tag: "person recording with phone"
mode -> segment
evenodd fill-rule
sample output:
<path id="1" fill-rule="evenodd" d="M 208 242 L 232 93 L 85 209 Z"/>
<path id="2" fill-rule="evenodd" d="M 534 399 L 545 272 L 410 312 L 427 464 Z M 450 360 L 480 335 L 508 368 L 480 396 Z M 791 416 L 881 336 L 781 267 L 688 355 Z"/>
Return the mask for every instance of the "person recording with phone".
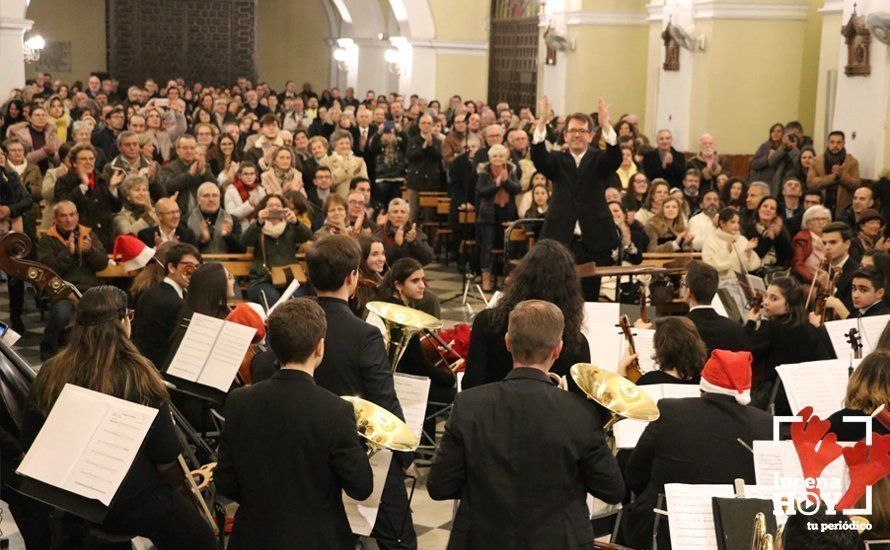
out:
<path id="1" fill-rule="evenodd" d="M 287 266 L 296 263 L 295 254 L 301 245 L 312 238 L 311 230 L 300 222 L 292 210 L 285 208 L 284 198 L 276 193 L 264 197 L 257 206 L 258 212 L 257 217 L 241 236 L 241 245 L 254 248 L 254 263 L 250 269 L 248 293 L 248 300 L 264 305 L 264 297 L 270 306 L 279 300 L 283 286 L 274 284 L 272 274 L 273 268 Z"/>

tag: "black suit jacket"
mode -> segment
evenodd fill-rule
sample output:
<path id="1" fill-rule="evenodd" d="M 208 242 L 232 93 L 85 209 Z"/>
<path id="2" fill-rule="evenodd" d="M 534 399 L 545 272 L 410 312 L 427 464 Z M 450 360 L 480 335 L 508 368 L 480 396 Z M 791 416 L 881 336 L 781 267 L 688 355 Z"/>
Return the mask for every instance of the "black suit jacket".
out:
<path id="1" fill-rule="evenodd" d="M 687 316 L 696 326 L 707 349 L 708 357 L 713 349 L 735 351 L 742 351 L 748 349 L 743 325 L 735 321 L 719 315 L 713 308 L 697 308 L 689 312 Z"/>
<path id="2" fill-rule="evenodd" d="M 325 339 L 325 355 L 315 374 L 317 384 L 339 396 L 348 395 L 358 396 L 381 406 L 403 419 L 404 415 L 395 393 L 392 369 L 385 349 L 381 332 L 375 327 L 361 320 L 352 313 L 347 302 L 335 298 L 319 297 L 318 302 L 326 314 L 327 328 Z M 411 462 L 410 453 L 397 454 L 406 468 Z"/>
<path id="3" fill-rule="evenodd" d="M 270 380 L 235 390 L 228 395 L 225 410 L 226 426 L 220 446 L 219 464 L 214 475 L 220 493 L 239 503 L 229 545 L 230 549 L 244 548 L 283 549 L 294 547 L 354 549 L 354 541 L 341 498 L 341 489 L 357 500 L 363 500 L 372 494 L 373 480 L 368 459 L 357 434 L 352 405 L 316 385 L 311 376 L 301 371 L 279 370 Z"/>
<path id="4" fill-rule="evenodd" d="M 666 483 L 726 484 L 741 476 L 749 485 L 755 482 L 753 456 L 736 439 L 740 439 L 750 446 L 753 440 L 764 440 L 772 438 L 772 416 L 765 411 L 749 406 L 740 406 L 733 397 L 715 394 L 703 394 L 702 398 L 662 399 L 658 404 L 660 415 L 658 420 L 649 424 L 631 455 L 625 471 L 628 487 L 638 496 L 628 507 L 622 524 L 624 543 L 634 548 L 650 548 L 654 518 L 653 508 Z M 658 548 L 670 548 L 669 541 L 662 542 L 662 533 L 667 534 L 667 521 L 661 521 Z M 701 448 L 707 444 L 707 453 Z"/>
<path id="5" fill-rule="evenodd" d="M 620 165 L 622 156 L 618 146 L 607 146 L 605 152 L 589 148 L 582 158 L 578 167 L 570 152 L 548 152 L 544 141 L 531 146 L 531 156 L 537 170 L 553 182 L 553 190 L 540 238 L 551 238 L 567 245 L 572 241 L 576 221 L 580 224 L 583 246 L 591 253 L 613 250 L 619 245 L 618 233 L 604 196 L 609 177 Z"/>
<path id="6" fill-rule="evenodd" d="M 617 463 L 606 444 L 594 404 L 590 401 L 555 387 L 544 373 L 531 368 L 516 368 L 502 381 L 459 393 L 429 476 L 427 487 L 433 500 L 461 499 L 452 527 L 448 549 L 479 548 L 518 548 L 539 549 L 591 547 L 594 537 L 586 501 L 588 492 L 609 503 L 619 503 L 626 489 Z"/>
<path id="7" fill-rule="evenodd" d="M 889 307 L 885 301 L 878 301 L 868 308 L 864 313 L 854 309 L 851 316 L 855 318 L 879 316 L 890 314 L 890 305 Z"/>
<path id="8" fill-rule="evenodd" d="M 672 147 L 670 150 L 673 158 L 672 162 L 666 168 L 662 167 L 662 162 L 661 157 L 657 149 L 652 150 L 644 155 L 642 166 L 644 172 L 651 181 L 657 178 L 665 179 L 671 187 L 677 187 L 682 189 L 682 181 L 685 175 L 686 167 L 686 163 L 684 155 Z"/>
<path id="9" fill-rule="evenodd" d="M 184 222 L 180 222 L 179 226 L 175 229 L 175 234 L 181 243 L 191 244 L 197 247 L 197 240 L 193 231 L 187 227 Z M 153 248 L 156 247 L 155 237 L 161 233 L 158 226 L 143 228 L 137 233 L 137 237 L 148 246 Z"/>
<path id="10" fill-rule="evenodd" d="M 183 300 L 172 286 L 164 281 L 147 291 L 140 297 L 136 306 L 132 330 L 132 341 L 143 355 L 152 361 L 157 369 L 165 368 L 165 360 L 171 348 L 171 338 L 175 330 L 182 306 Z"/>
<path id="11" fill-rule="evenodd" d="M 852 301 L 852 285 L 853 273 L 859 269 L 859 263 L 851 255 L 843 265 L 836 287 L 835 296 L 842 301 L 849 311 L 855 311 Z"/>

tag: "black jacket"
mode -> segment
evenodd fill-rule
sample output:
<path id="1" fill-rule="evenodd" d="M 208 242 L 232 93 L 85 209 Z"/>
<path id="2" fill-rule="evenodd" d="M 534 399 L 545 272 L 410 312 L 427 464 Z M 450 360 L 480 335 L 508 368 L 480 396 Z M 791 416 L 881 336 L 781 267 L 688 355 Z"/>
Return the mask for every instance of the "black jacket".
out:
<path id="1" fill-rule="evenodd" d="M 455 157 L 449 169 L 449 181 L 448 192 L 451 199 L 451 209 L 456 210 L 458 206 L 467 203 L 475 205 L 476 199 L 476 194 L 475 189 L 478 176 L 468 153 L 464 153 Z"/>
<path id="2" fill-rule="evenodd" d="M 744 328 L 740 323 L 720 315 L 711 307 L 694 309 L 687 314 L 687 318 L 694 323 L 707 349 L 708 357 L 713 349 L 733 351 L 743 351 L 748 349 Z"/>
<path id="3" fill-rule="evenodd" d="M 165 365 L 165 360 L 171 348 L 171 338 L 175 331 L 182 306 L 183 300 L 171 285 L 163 281 L 147 291 L 139 298 L 135 310 L 135 315 L 132 328 L 132 341 L 143 355 L 152 361 L 157 369 L 163 369 Z"/>
<path id="4" fill-rule="evenodd" d="M 582 159 L 579 167 L 569 152 L 547 152 L 544 141 L 531 146 L 531 156 L 537 170 L 543 173 L 552 182 L 553 190 L 540 239 L 551 238 L 565 244 L 571 243 L 576 223 L 580 223 L 582 243 L 588 252 L 594 253 L 612 250 L 619 246 L 618 231 L 604 197 L 609 177 L 620 165 L 622 157 L 618 146 L 608 146 L 604 152 L 589 147 Z"/>
<path id="5" fill-rule="evenodd" d="M 113 218 L 115 213 L 121 209 L 122 204 L 119 198 L 112 193 L 108 183 L 98 172 L 94 172 L 94 188 L 88 188 L 86 192 L 81 190 L 81 180 L 79 175 L 72 171 L 58 179 L 55 186 L 54 197 L 56 202 L 64 200 L 72 201 L 78 209 L 80 224 L 91 228 L 96 236 L 101 240 L 104 247 L 109 250 L 113 249 L 114 233 Z"/>
<path id="6" fill-rule="evenodd" d="M 594 404 L 583 398 L 555 387 L 544 373 L 527 367 L 512 370 L 503 381 L 463 392 L 458 395 L 428 479 L 427 487 L 431 497 L 436 500 L 461 499 L 452 527 L 448 549 L 519 548 L 540 549 L 592 547 L 594 538 L 585 498 L 589 493 L 607 502 L 616 503 L 624 496 L 625 488 L 617 462 L 606 444 Z"/>
<path id="7" fill-rule="evenodd" d="M 353 549 L 355 544 L 342 502 L 341 489 L 357 500 L 365 500 L 372 493 L 373 479 L 368 459 L 357 434 L 352 404 L 317 386 L 309 374 L 293 370 L 279 370 L 269 380 L 230 392 L 226 402 L 225 412 L 226 424 L 220 446 L 219 463 L 214 475 L 216 485 L 221 494 L 239 503 L 229 544 L 229 549 L 248 548 L 281 549 L 298 547 Z"/>
<path id="8" fill-rule="evenodd" d="M 748 349 L 754 356 L 754 363 L 765 372 L 767 379 L 774 379 L 776 375 L 775 368 L 780 365 L 832 359 L 834 354 L 829 343 L 824 339 L 819 330 L 807 322 L 801 325 L 794 326 L 771 320 L 763 320 L 758 329 L 753 321 L 748 321 L 745 326 L 745 333 L 748 340 Z"/>
<path id="9" fill-rule="evenodd" d="M 174 233 L 181 243 L 191 244 L 197 247 L 197 240 L 193 231 L 187 227 L 186 223 L 181 221 Z M 136 236 L 148 246 L 154 248 L 158 245 L 155 240 L 160 233 L 158 226 L 141 229 Z"/>
<path id="10" fill-rule="evenodd" d="M 181 211 L 182 219 L 187 220 L 191 209 L 197 205 L 197 200 L 196 196 L 198 187 L 205 182 L 216 182 L 216 178 L 210 170 L 209 164 L 206 165 L 204 173 L 193 175 L 189 173 L 190 166 L 179 158 L 164 165 L 157 176 L 167 196 L 171 196 L 178 192 L 177 201 Z"/>
<path id="11" fill-rule="evenodd" d="M 868 416 L 862 411 L 848 408 L 844 408 L 832 414 L 828 419 L 831 425 L 830 432 L 837 434 L 837 441 L 852 442 L 860 441 L 866 437 L 866 424 L 862 422 L 845 422 L 843 418 L 845 416 L 863 417 Z M 876 420 L 872 421 L 872 431 L 880 435 L 884 435 L 888 434 L 889 430 Z"/>
<path id="12" fill-rule="evenodd" d="M 879 316 L 883 315 L 890 314 L 890 306 L 884 301 L 879 301 L 870 306 L 863 314 L 857 309 L 851 310 L 851 317 L 855 318 Z"/>
<path id="13" fill-rule="evenodd" d="M 392 369 L 384 346 L 381 332 L 375 327 L 356 317 L 351 311 L 347 302 L 335 298 L 319 297 L 318 302 L 326 314 L 327 325 L 325 355 L 316 372 L 315 379 L 318 385 L 339 396 L 348 395 L 358 396 L 381 406 L 403 419 L 404 415 L 395 393 Z M 411 462 L 411 456 L 403 453 L 400 458 L 406 468 Z"/>
<path id="14" fill-rule="evenodd" d="M 682 189 L 682 182 L 684 178 L 686 169 L 686 162 L 683 154 L 672 147 L 670 151 L 673 158 L 672 163 L 665 168 L 662 167 L 662 159 L 657 148 L 645 154 L 643 158 L 642 168 L 650 181 L 659 178 L 665 179 L 671 187 L 677 187 Z"/>
<path id="15" fill-rule="evenodd" d="M 663 399 L 658 402 L 660 418 L 648 425 L 630 457 L 625 473 L 628 486 L 638 497 L 625 510 L 622 526 L 624 543 L 634 548 L 651 548 L 654 514 L 652 510 L 666 483 L 711 484 L 731 484 L 735 478 L 742 477 L 748 485 L 755 482 L 753 456 L 736 439 L 740 439 L 750 446 L 753 440 L 767 440 L 772 438 L 772 415 L 753 407 L 739 405 L 733 397 L 714 394 L 704 394 L 701 398 Z M 667 536 L 667 522 L 662 519 L 658 548 L 671 548 Z M 702 444 L 707 444 L 707 452 L 703 452 Z"/>
<path id="16" fill-rule="evenodd" d="M 858 270 L 860 266 L 857 260 L 850 256 L 844 264 L 837 282 L 835 296 L 842 301 L 849 311 L 855 311 L 852 301 L 852 287 L 853 273 Z"/>
<path id="17" fill-rule="evenodd" d="M 462 390 L 501 380 L 510 373 L 513 367 L 512 354 L 507 350 L 504 338 L 507 330 L 506 322 L 503 326 L 498 326 L 493 322 L 493 309 L 484 309 L 476 317 L 472 326 L 464 376 L 462 382 Z M 590 363 L 590 347 L 585 337 L 579 333 L 575 345 L 565 344 L 561 354 L 552 367 L 550 371 L 564 377 L 568 374 L 570 367 L 576 363 Z"/>
<path id="18" fill-rule="evenodd" d="M 492 177 L 489 163 L 479 166 L 475 192 L 479 203 L 476 205 L 477 213 L 476 223 L 492 225 L 517 219 L 518 215 L 514 198 L 521 190 L 517 170 L 510 168 L 506 180 L 499 186 L 509 194 L 509 199 L 504 207 L 499 207 L 494 200 L 499 188 Z"/>
<path id="19" fill-rule="evenodd" d="M 406 171 L 406 185 L 408 189 L 420 191 L 439 191 L 442 180 L 443 169 L 441 143 L 438 139 L 434 138 L 428 147 L 423 147 L 424 139 L 419 133 L 413 135 L 409 133 L 406 154 L 408 163 Z"/>

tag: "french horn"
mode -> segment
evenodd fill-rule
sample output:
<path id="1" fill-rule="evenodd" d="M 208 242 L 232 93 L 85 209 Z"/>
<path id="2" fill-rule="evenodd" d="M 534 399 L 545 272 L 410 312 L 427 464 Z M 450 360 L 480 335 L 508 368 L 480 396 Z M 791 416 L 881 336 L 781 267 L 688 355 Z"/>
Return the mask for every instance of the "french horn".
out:
<path id="1" fill-rule="evenodd" d="M 341 398 L 351 403 L 354 409 L 356 420 L 356 425 L 359 435 L 367 441 L 367 450 L 369 458 L 381 450 L 387 449 L 397 452 L 414 452 L 420 444 L 420 437 L 411 430 L 406 423 L 391 412 L 380 406 L 364 399 L 353 396 L 341 396 Z"/>
<path id="2" fill-rule="evenodd" d="M 608 371 L 591 364 L 580 363 L 572 366 L 570 370 L 570 374 L 577 385 L 589 398 L 606 408 L 612 413 L 612 417 L 603 428 L 605 432 L 610 433 L 615 423 L 624 418 L 651 421 L 657 420 L 660 414 L 656 404 L 650 397 L 635 384 L 631 382 L 626 378 L 614 372 Z"/>
<path id="3" fill-rule="evenodd" d="M 393 372 L 395 372 L 400 361 L 411 338 L 420 331 L 432 331 L 440 329 L 443 325 L 442 321 L 426 313 L 406 306 L 379 301 L 374 301 L 366 304 L 367 310 L 381 319 L 384 325 L 383 336 L 386 347 L 391 363 Z M 395 329 L 400 329 L 400 336 L 397 341 L 393 341 L 391 332 Z"/>

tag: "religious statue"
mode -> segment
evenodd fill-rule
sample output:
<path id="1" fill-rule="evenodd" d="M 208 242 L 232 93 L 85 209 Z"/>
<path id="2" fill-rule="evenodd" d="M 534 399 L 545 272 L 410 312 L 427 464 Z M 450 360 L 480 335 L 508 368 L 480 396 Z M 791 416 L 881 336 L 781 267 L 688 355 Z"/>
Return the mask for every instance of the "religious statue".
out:
<path id="1" fill-rule="evenodd" d="M 665 52 L 665 60 L 662 68 L 666 71 L 680 71 L 680 45 L 671 33 L 671 24 L 670 20 L 667 26 L 661 35 L 664 42 Z"/>
<path id="2" fill-rule="evenodd" d="M 847 63 L 845 67 L 845 74 L 848 76 L 869 76 L 871 71 L 870 68 L 870 50 L 871 34 L 867 27 L 864 17 L 858 14 L 856 8 L 856 4 L 854 4 L 854 9 L 849 21 L 841 28 L 841 33 L 845 38 L 845 42 L 847 46 Z"/>

